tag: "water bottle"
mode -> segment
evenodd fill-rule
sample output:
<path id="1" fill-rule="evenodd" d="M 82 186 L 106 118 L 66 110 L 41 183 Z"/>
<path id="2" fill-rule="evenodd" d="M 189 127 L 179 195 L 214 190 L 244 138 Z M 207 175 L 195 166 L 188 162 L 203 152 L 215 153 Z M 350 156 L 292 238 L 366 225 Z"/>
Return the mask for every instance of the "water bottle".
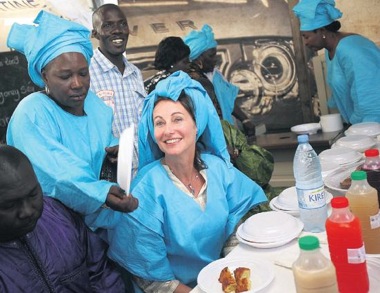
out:
<path id="1" fill-rule="evenodd" d="M 335 268 L 331 261 L 322 254 L 319 247 L 319 241 L 317 237 L 311 235 L 302 237 L 299 240 L 300 253 L 298 258 L 293 264 L 292 269 L 296 287 L 296 293 L 338 293 L 337 281 Z"/>
<path id="2" fill-rule="evenodd" d="M 325 223 L 327 216 L 326 195 L 325 193 L 321 170 L 321 165 L 318 156 L 308 141 L 308 135 L 298 135 L 298 142 L 299 144 L 295 153 L 293 164 L 293 169 L 296 185 L 300 218 L 304 225 L 304 231 L 315 232 L 320 232 L 325 231 Z"/>
<path id="3" fill-rule="evenodd" d="M 349 201 L 345 196 L 334 197 L 331 202 L 332 212 L 326 223 L 326 231 L 328 242 L 330 257 L 334 265 L 336 270 L 339 292 L 342 293 L 367 293 L 369 289 L 369 281 L 366 263 L 365 247 L 363 241 L 361 226 L 359 218 L 352 213 L 349 208 Z"/>

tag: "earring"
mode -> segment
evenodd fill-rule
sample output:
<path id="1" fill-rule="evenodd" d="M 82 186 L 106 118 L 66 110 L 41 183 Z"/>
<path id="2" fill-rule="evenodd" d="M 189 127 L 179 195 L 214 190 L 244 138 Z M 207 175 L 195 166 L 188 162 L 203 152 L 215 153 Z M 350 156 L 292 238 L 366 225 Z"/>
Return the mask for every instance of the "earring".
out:
<path id="1" fill-rule="evenodd" d="M 45 85 L 45 91 L 48 96 L 50 93 L 50 91 L 47 85 Z"/>
<path id="2" fill-rule="evenodd" d="M 170 68 L 173 68 L 174 66 L 175 65 L 170 65 Z"/>
<path id="3" fill-rule="evenodd" d="M 327 37 L 324 35 L 322 35 L 322 38 L 325 39 Z"/>

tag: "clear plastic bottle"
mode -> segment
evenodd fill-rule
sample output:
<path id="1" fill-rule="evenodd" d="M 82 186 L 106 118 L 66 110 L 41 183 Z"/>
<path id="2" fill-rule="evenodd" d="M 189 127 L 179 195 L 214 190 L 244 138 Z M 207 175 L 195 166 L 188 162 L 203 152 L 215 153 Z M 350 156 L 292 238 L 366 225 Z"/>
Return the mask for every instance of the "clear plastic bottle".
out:
<path id="1" fill-rule="evenodd" d="M 380 163 L 379 150 L 377 149 L 369 149 L 365 151 L 365 161 L 362 167 L 363 170 L 379 170 L 380 168 Z"/>
<path id="2" fill-rule="evenodd" d="M 332 212 L 326 222 L 326 231 L 329 247 L 330 257 L 335 267 L 337 276 L 338 286 L 340 293 L 367 293 L 369 289 L 369 281 L 366 264 L 366 257 L 361 228 L 360 221 L 349 209 L 349 203 L 346 197 L 342 196 L 333 198 L 331 202 Z"/>
<path id="3" fill-rule="evenodd" d="M 318 156 L 308 141 L 308 135 L 298 135 L 298 146 L 294 157 L 293 166 L 293 172 L 295 177 L 299 208 L 301 221 L 304 223 L 304 231 L 317 232 L 321 232 L 325 230 L 325 223 L 327 216 L 326 196 L 321 171 L 321 165 Z"/>
<path id="4" fill-rule="evenodd" d="M 300 254 L 296 261 L 294 262 L 292 267 L 297 293 L 338 293 L 336 274 L 335 268 L 331 261 L 320 252 L 318 238 L 314 236 L 305 236 L 299 239 Z"/>
<path id="5" fill-rule="evenodd" d="M 350 209 L 354 215 L 360 219 L 364 243 L 366 253 L 373 254 L 380 254 L 380 217 L 377 190 L 369 185 L 367 181 L 367 174 L 363 171 L 356 171 L 351 174 L 352 183 L 346 194 L 349 202 Z"/>
<path id="6" fill-rule="evenodd" d="M 378 200 L 380 204 L 380 163 L 379 150 L 377 149 L 369 149 L 365 151 L 365 161 L 363 165 L 362 166 L 362 170 L 364 170 L 367 174 L 367 180 L 369 184 L 370 185 L 376 189 L 378 193 Z"/>

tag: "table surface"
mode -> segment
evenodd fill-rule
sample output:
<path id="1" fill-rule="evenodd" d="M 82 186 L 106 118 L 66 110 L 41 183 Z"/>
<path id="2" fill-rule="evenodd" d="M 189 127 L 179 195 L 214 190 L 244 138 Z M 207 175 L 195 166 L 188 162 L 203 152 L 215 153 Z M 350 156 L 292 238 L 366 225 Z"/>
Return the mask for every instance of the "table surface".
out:
<path id="1" fill-rule="evenodd" d="M 268 150 L 279 149 L 294 149 L 298 146 L 297 137 L 298 135 L 292 132 L 285 132 L 281 133 L 273 133 L 258 135 L 253 143 L 262 147 Z M 339 138 L 344 135 L 343 131 L 331 132 L 326 133 L 318 131 L 316 134 L 309 135 L 309 140 L 310 144 L 314 147 L 328 148 Z"/>
<path id="2" fill-rule="evenodd" d="M 299 254 L 298 239 L 294 239 L 289 243 L 280 247 L 267 249 L 261 249 L 252 247 L 241 243 L 226 256 L 226 259 L 234 259 L 234 258 L 247 260 L 252 259 L 252 260 L 263 259 L 272 263 L 274 269 L 275 277 L 268 287 L 260 291 L 260 293 L 291 293 L 296 292 L 293 275 L 291 268 L 291 264 L 295 261 Z M 370 282 L 370 289 L 369 293 L 376 293 L 380 292 L 380 255 L 367 256 L 367 264 Z M 321 252 L 327 257 L 329 257 L 328 247 L 326 237 L 326 233 L 309 233 L 303 232 L 300 236 L 309 235 L 316 235 L 320 240 Z M 198 286 L 191 291 L 191 293 L 204 293 Z M 219 293 L 217 292 L 205 292 L 208 293 Z"/>

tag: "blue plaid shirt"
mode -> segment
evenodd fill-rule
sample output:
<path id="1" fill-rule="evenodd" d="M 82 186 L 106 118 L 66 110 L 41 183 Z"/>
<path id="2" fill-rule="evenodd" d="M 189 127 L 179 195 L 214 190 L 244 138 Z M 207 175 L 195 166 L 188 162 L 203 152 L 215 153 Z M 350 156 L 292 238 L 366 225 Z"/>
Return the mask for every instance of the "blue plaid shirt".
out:
<path id="1" fill-rule="evenodd" d="M 143 105 L 144 99 L 146 95 L 142 75 L 139 69 L 134 65 L 128 62 L 127 58 L 123 56 L 125 67 L 123 76 L 116 66 L 111 62 L 96 48 L 90 64 L 90 74 L 91 80 L 90 89 L 94 92 L 109 106 L 113 109 L 114 117 L 112 128 L 114 136 L 119 137 L 124 129 L 134 124 L 135 128 L 134 145 L 134 150 L 132 168 L 132 174 L 135 175 L 138 167 L 138 138 L 137 131 Z"/>

